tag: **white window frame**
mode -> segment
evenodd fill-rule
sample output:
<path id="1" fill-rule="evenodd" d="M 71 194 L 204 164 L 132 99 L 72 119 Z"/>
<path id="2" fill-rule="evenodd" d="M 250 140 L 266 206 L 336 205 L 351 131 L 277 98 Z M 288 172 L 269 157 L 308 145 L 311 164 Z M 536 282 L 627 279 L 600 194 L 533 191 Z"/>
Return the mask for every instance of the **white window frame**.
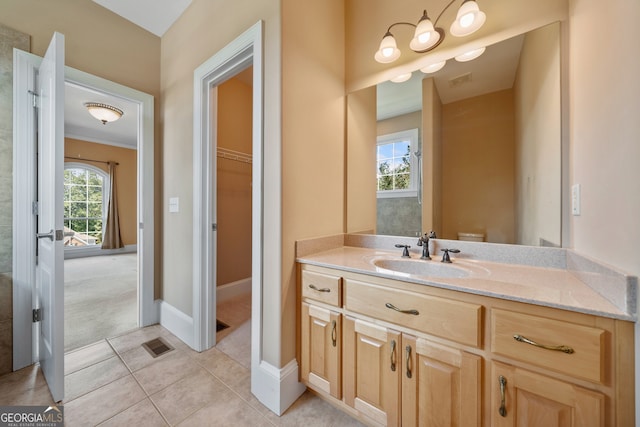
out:
<path id="1" fill-rule="evenodd" d="M 419 135 L 418 128 L 377 136 L 376 144 L 376 152 L 379 145 L 389 144 L 395 142 L 406 140 L 410 140 L 410 180 L 409 189 L 395 190 L 387 190 L 377 191 L 377 198 L 418 197 L 418 171 L 419 163 L 416 157 L 415 152 L 419 151 Z M 376 154 L 376 178 L 378 170 L 378 159 Z"/>
<path id="2" fill-rule="evenodd" d="M 104 224 L 106 224 L 107 218 L 107 213 L 110 193 L 109 188 L 110 183 L 109 174 L 102 169 L 86 163 L 76 162 L 65 162 L 64 166 L 64 170 L 71 169 L 85 169 L 102 176 L 103 180 L 102 191 L 103 189 L 102 206 L 102 217 L 103 221 L 102 236 L 104 240 L 104 233 L 105 229 Z M 101 246 L 99 245 L 94 245 L 90 246 L 65 246 L 64 248 L 65 252 L 82 251 L 91 250 Z"/>

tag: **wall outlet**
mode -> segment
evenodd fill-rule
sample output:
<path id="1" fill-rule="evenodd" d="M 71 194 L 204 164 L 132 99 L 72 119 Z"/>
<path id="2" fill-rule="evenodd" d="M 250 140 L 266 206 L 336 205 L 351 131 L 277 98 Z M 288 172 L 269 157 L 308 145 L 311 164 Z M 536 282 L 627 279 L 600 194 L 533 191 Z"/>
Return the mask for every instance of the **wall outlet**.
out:
<path id="1" fill-rule="evenodd" d="M 574 184 L 571 189 L 571 205 L 572 215 L 579 216 L 581 212 L 581 206 L 580 208 L 581 200 L 581 189 L 580 184 Z"/>

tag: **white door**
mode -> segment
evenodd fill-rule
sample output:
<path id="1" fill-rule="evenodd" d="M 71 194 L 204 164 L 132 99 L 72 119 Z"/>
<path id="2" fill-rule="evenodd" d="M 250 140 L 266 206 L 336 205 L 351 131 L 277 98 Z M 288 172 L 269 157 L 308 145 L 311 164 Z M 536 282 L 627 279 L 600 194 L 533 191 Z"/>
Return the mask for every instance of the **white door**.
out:
<path id="1" fill-rule="evenodd" d="M 55 32 L 38 71 L 38 93 L 40 102 L 38 112 L 38 236 L 36 274 L 36 305 L 40 312 L 39 355 L 40 364 L 53 398 L 57 402 L 64 398 L 64 278 L 63 215 L 64 131 L 64 35 Z"/>

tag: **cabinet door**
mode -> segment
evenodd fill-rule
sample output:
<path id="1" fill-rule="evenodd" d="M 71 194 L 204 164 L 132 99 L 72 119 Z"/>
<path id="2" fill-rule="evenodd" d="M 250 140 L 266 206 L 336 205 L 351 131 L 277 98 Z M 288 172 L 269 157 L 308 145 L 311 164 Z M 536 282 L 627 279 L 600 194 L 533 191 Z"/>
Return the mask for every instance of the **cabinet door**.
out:
<path id="1" fill-rule="evenodd" d="M 471 426 L 481 426 L 481 357 L 464 351 L 403 334 L 402 339 L 403 362 L 402 383 L 402 427 Z"/>
<path id="2" fill-rule="evenodd" d="M 301 329 L 301 374 L 303 381 L 326 393 L 338 399 L 341 399 L 340 365 L 341 349 L 341 314 L 333 311 L 302 302 Z"/>
<path id="3" fill-rule="evenodd" d="M 402 368 L 400 333 L 368 322 L 346 316 L 344 322 L 344 338 L 343 381 L 345 402 L 363 414 L 382 425 L 391 426 L 398 426 L 400 422 L 400 375 Z"/>
<path id="4" fill-rule="evenodd" d="M 530 427 L 601 427 L 605 425 L 604 395 L 563 381 L 558 380 L 505 364 L 494 362 L 491 376 L 492 388 L 492 426 L 499 427 L 507 426 Z"/>

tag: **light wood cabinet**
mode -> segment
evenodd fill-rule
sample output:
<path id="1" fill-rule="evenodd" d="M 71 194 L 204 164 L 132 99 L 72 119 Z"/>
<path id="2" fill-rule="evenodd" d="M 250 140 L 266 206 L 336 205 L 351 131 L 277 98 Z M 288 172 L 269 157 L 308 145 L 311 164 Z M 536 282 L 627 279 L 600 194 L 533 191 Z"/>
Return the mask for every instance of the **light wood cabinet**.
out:
<path id="1" fill-rule="evenodd" d="M 303 380 L 335 398 L 341 399 L 341 381 L 340 377 L 341 371 L 341 333 L 342 329 L 341 324 L 342 315 L 337 312 L 303 302 L 301 314 L 301 376 Z"/>
<path id="2" fill-rule="evenodd" d="M 460 427 L 481 425 L 481 386 L 482 358 L 459 349 L 403 334 L 402 339 L 403 352 L 402 393 L 402 427 L 434 427 L 441 426 Z"/>
<path id="3" fill-rule="evenodd" d="M 597 392 L 563 381 L 558 380 L 502 363 L 494 362 L 492 368 L 492 380 L 495 385 L 492 389 L 492 420 L 491 425 L 495 427 L 562 427 L 566 426 L 595 427 L 605 427 L 605 396 L 601 393 Z"/>
<path id="4" fill-rule="evenodd" d="M 312 265 L 300 265 L 300 379 L 309 387 L 372 426 L 436 427 L 475 426 L 495 427 L 600 426 L 634 426 L 634 324 L 630 322 L 453 291 Z"/>
<path id="5" fill-rule="evenodd" d="M 401 349 L 401 336 L 399 332 L 358 319 L 346 316 L 344 323 L 344 396 L 346 404 L 350 406 L 377 423 L 388 426 L 400 426 L 400 374 L 402 370 Z"/>

